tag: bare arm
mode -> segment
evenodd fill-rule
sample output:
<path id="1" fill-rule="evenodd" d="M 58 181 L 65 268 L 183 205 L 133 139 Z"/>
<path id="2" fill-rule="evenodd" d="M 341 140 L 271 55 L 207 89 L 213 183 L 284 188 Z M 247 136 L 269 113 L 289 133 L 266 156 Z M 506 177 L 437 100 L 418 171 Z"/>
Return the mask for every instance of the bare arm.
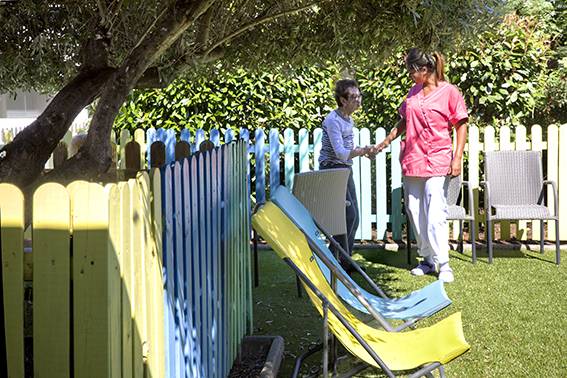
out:
<path id="1" fill-rule="evenodd" d="M 455 124 L 456 134 L 457 140 L 456 147 L 448 174 L 455 177 L 460 175 L 461 173 L 462 158 L 467 137 L 467 120 L 466 118 Z"/>
<path id="2" fill-rule="evenodd" d="M 390 132 L 387 136 L 382 142 L 378 144 L 373 147 L 372 152 L 375 154 L 380 152 L 389 146 L 393 140 L 404 133 L 406 129 L 406 124 L 405 119 L 402 118 Z"/>
<path id="3" fill-rule="evenodd" d="M 365 147 L 356 147 L 352 150 L 351 150 L 349 155 L 349 159 L 351 159 L 355 157 L 366 155 L 371 152 L 371 151 L 373 147 L 371 146 L 367 146 Z"/>

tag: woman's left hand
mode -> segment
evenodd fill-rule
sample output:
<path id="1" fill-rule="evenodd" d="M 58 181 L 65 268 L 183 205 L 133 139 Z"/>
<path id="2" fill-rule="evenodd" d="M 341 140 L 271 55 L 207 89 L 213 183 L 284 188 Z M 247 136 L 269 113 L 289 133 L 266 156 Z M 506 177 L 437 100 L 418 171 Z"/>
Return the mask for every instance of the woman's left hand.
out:
<path id="1" fill-rule="evenodd" d="M 454 158 L 451 163 L 448 173 L 448 175 L 450 175 L 453 177 L 459 176 L 461 173 L 461 159 L 455 158 Z"/>

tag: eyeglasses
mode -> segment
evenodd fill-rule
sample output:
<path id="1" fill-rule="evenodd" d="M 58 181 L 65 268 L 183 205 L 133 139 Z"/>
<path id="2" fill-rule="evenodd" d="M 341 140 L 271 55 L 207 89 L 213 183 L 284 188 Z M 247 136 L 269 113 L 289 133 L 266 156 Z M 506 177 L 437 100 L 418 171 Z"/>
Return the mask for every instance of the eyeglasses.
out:
<path id="1" fill-rule="evenodd" d="M 351 94 L 346 98 L 350 101 L 361 99 L 362 99 L 362 94 L 358 93 L 359 94 Z"/>

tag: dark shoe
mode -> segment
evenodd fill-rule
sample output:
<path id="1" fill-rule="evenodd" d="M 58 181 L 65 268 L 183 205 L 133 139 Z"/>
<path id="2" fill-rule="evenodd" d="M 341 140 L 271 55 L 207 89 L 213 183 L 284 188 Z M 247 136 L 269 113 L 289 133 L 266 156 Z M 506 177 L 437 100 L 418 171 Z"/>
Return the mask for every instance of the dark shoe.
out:
<path id="1" fill-rule="evenodd" d="M 435 272 L 435 266 L 428 263 L 424 261 L 423 260 L 420 264 L 411 270 L 411 274 L 415 276 L 422 276 L 431 273 Z"/>

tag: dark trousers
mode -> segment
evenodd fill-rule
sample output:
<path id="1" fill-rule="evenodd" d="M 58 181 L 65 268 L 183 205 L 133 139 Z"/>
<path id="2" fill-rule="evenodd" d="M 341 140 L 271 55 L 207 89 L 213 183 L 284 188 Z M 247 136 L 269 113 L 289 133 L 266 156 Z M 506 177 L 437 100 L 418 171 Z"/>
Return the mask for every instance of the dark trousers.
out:
<path id="1" fill-rule="evenodd" d="M 347 228 L 346 243 L 344 235 L 334 235 L 333 237 L 351 256 L 353 250 L 355 235 L 357 229 L 359 225 L 359 216 L 356 190 L 353 178 L 352 167 L 347 165 L 322 163 L 319 169 L 345 168 L 349 168 L 350 172 L 347 185 L 346 200 L 351 204 L 346 207 L 346 224 Z M 340 258 L 342 265 L 347 265 L 343 258 Z M 335 252 L 333 246 L 331 246 L 331 251 Z"/>

